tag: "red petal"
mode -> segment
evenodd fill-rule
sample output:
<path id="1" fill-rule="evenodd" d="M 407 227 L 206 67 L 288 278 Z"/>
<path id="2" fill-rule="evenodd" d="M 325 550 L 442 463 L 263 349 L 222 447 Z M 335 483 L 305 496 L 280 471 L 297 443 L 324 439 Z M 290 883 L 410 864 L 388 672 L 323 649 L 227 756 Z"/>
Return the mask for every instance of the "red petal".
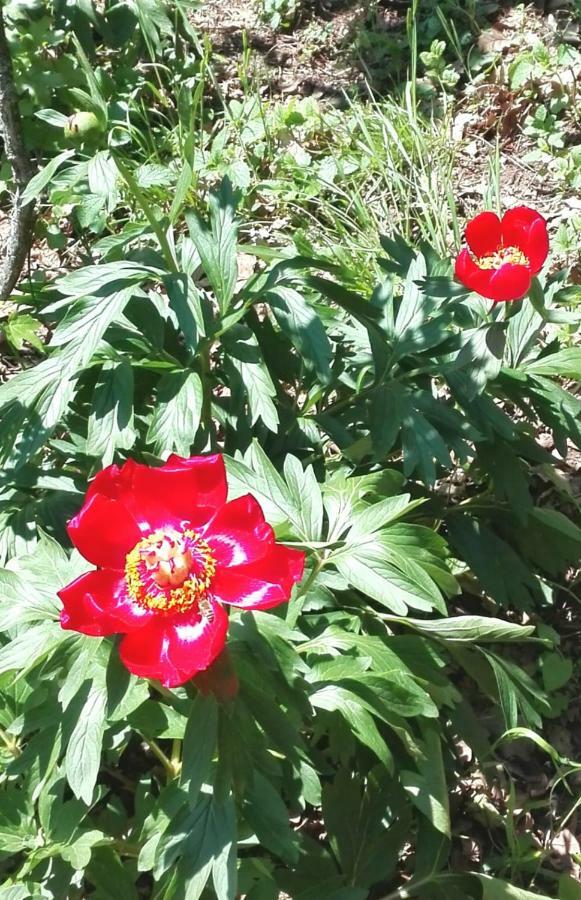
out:
<path id="1" fill-rule="evenodd" d="M 546 221 L 539 213 L 525 206 L 509 209 L 505 214 L 502 221 L 502 237 L 504 246 L 515 246 L 522 250 L 529 260 L 532 273 L 537 274 L 541 269 L 547 257 L 549 250 L 549 240 Z"/>
<path id="2" fill-rule="evenodd" d="M 206 669 L 224 648 L 229 618 L 219 605 L 212 601 L 212 618 L 196 614 L 186 614 L 165 619 L 158 617 L 139 631 L 126 635 L 120 645 L 121 659 L 129 670 L 138 676 L 157 679 L 168 688 L 183 684 L 198 672 Z"/>
<path id="3" fill-rule="evenodd" d="M 143 534 L 168 525 L 179 526 L 186 521 L 194 527 L 199 527 L 206 523 L 220 506 L 226 502 L 227 488 L 225 468 L 222 456 L 217 454 L 184 459 L 174 455 L 170 457 L 165 465 L 156 468 L 139 464 L 129 459 L 122 467 L 110 466 L 98 473 L 89 487 L 86 497 L 86 503 L 96 496 L 104 497 L 123 505 Z M 142 535 L 134 540 L 132 547 Z M 128 517 L 121 511 L 120 516 Z"/>
<path id="4" fill-rule="evenodd" d="M 497 215 L 490 211 L 485 211 L 477 216 L 468 223 L 465 230 L 465 235 L 466 241 L 473 254 L 477 257 L 480 257 L 494 252 L 501 246 L 501 223 Z"/>
<path id="5" fill-rule="evenodd" d="M 80 511 L 69 523 L 67 529 L 72 542 L 79 551 L 87 560 L 95 565 L 107 568 L 124 569 L 126 555 L 142 537 L 141 532 L 135 520 L 123 504 L 100 493 L 93 493 L 89 500 L 85 503 Z"/>
<path id="6" fill-rule="evenodd" d="M 274 536 L 272 528 L 265 520 L 261 507 L 252 495 L 245 495 L 223 505 L 204 529 L 203 535 L 214 552 L 218 566 L 236 566 L 252 562 L 261 558 L 271 549 L 274 543 Z"/>
<path id="7" fill-rule="evenodd" d="M 222 602 L 248 609 L 265 609 L 281 604 L 289 599 L 293 585 L 301 579 L 304 571 L 304 553 L 276 544 L 265 558 L 251 564 L 230 569 L 218 569 L 212 585 L 212 594 Z"/>
<path id="8" fill-rule="evenodd" d="M 522 299 L 526 294 L 530 288 L 532 277 L 529 267 L 525 266 L 506 263 L 497 270 L 493 272 L 489 287 L 489 293 L 483 295 L 498 302 L 504 302 Z"/>
<path id="9" fill-rule="evenodd" d="M 130 473 L 131 478 L 130 495 L 124 494 L 124 502 L 141 521 L 147 521 L 151 529 L 172 525 L 179 527 L 182 522 L 186 522 L 196 528 L 205 524 L 218 508 L 226 502 L 227 494 L 226 472 L 222 456 L 218 455 L 183 458 L 174 455 L 170 457 L 165 465 L 157 468 L 133 464 Z"/>
<path id="10" fill-rule="evenodd" d="M 481 269 L 473 260 L 468 250 L 463 249 L 456 260 L 455 269 L 455 275 L 457 279 L 472 291 L 474 291 L 485 297 L 489 297 L 490 284 L 494 270 L 486 269 Z"/>
<path id="11" fill-rule="evenodd" d="M 65 629 L 95 636 L 107 635 L 141 628 L 155 614 L 144 609 L 133 602 L 126 592 L 123 573 L 112 570 L 96 570 L 84 574 L 58 592 L 64 608 L 61 613 L 61 625 Z"/>

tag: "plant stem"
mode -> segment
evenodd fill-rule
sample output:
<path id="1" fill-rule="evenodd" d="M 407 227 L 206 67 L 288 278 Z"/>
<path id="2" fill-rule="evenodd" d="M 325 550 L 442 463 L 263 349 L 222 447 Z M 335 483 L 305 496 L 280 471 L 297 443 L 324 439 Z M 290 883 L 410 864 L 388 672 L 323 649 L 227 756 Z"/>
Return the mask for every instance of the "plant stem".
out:
<path id="1" fill-rule="evenodd" d="M 179 271 L 179 267 L 173 251 L 170 245 L 165 232 L 159 221 L 155 216 L 151 207 L 133 175 L 117 155 L 114 155 L 114 161 L 119 171 L 147 219 L 158 241 L 160 248 L 170 272 L 175 274 Z"/>
<path id="2" fill-rule="evenodd" d="M 288 608 L 286 619 L 286 623 L 289 628 L 293 628 L 296 624 L 301 612 L 309 589 L 315 581 L 326 562 L 325 558 L 318 557 L 314 567 L 309 576 L 299 590 L 292 603 Z"/>
<path id="3" fill-rule="evenodd" d="M 150 738 L 144 738 L 145 743 L 147 744 L 151 751 L 161 763 L 167 776 L 168 782 L 173 780 L 176 776 L 176 772 L 173 763 L 154 740 Z"/>
<path id="4" fill-rule="evenodd" d="M 182 745 L 182 741 L 178 738 L 174 738 L 172 744 L 171 759 L 171 763 L 176 777 L 180 774 L 182 765 L 181 757 Z"/>

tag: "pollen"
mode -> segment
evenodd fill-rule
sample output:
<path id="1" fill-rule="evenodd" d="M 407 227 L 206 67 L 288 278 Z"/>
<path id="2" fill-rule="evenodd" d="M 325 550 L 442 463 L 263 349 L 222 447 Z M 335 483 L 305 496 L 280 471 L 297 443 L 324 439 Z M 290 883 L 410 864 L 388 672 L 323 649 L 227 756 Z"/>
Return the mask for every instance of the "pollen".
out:
<path id="1" fill-rule="evenodd" d="M 498 269 L 505 264 L 522 265 L 527 266 L 531 264 L 527 256 L 517 247 L 511 246 L 509 247 L 502 247 L 490 254 L 481 257 L 476 260 L 477 264 L 481 269 L 490 270 L 494 270 Z"/>
<path id="2" fill-rule="evenodd" d="M 178 531 L 170 528 L 155 531 L 137 543 L 126 557 L 125 576 L 128 593 L 143 608 L 165 614 L 183 612 L 197 606 L 202 616 L 209 605 L 207 595 L 216 571 L 216 563 L 209 544 L 195 532 L 190 530 Z"/>

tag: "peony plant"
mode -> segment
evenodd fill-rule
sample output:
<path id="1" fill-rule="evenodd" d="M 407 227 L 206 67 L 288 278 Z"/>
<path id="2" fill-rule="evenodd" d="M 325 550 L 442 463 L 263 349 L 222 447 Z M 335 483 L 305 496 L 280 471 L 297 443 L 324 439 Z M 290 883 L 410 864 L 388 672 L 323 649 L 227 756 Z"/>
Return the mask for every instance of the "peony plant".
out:
<path id="1" fill-rule="evenodd" d="M 502 771 L 500 748 L 517 736 L 539 742 L 544 719 L 561 703 L 563 656 L 542 614 L 557 603 L 581 548 L 576 514 L 539 500 L 538 478 L 559 480 L 557 457 L 537 438 L 539 423 L 562 456 L 581 439 L 579 402 L 561 380 L 580 376 L 580 350 L 571 343 L 576 289 L 550 261 L 546 222 L 528 207 L 478 215 L 466 228 L 467 245 L 454 261 L 396 235 L 383 238 L 373 291 L 358 289 L 362 274 L 317 255 L 270 257 L 245 279 L 240 276 L 236 196 L 227 180 L 210 199 L 207 218 L 186 209 L 187 190 L 177 193 L 169 215 L 157 215 L 125 162 L 115 173 L 142 214 L 103 242 L 101 261 L 69 273 L 35 295 L 35 314 L 51 334 L 45 357 L 0 386 L 1 505 L 0 656 L 2 789 L 0 793 L 0 866 L 7 889 L 19 897 L 104 896 L 276 900 L 280 895 L 327 900 L 439 895 L 465 900 L 510 896 L 529 900 L 530 892 L 516 884 L 507 887 L 503 865 L 460 871 L 451 809 L 473 776 Z M 496 811 L 495 848 L 515 829 L 511 809 Z M 576 767 L 556 755 L 555 792 Z M 539 851 L 533 865 L 549 884 L 548 857 Z"/>

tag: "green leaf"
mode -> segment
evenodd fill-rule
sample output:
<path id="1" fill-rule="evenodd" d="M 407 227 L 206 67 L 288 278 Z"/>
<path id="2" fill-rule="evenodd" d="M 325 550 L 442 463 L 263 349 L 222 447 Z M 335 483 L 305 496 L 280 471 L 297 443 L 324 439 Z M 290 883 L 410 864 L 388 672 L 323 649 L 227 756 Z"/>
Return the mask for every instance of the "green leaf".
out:
<path id="1" fill-rule="evenodd" d="M 301 531 L 301 513 L 297 508 L 285 483 L 258 442 L 254 441 L 249 450 L 244 461 L 227 457 L 225 458 L 228 474 L 228 478 L 232 499 L 251 492 L 261 504 L 267 520 L 274 527 L 290 521 L 297 527 L 299 536 L 308 541 L 308 536 Z"/>
<path id="2" fill-rule="evenodd" d="M 492 617 L 469 615 L 443 619 L 419 620 L 410 618 L 402 619 L 402 623 L 427 636 L 453 642 L 486 643 L 525 641 L 535 630 L 535 626 L 522 626 Z"/>
<path id="3" fill-rule="evenodd" d="M 448 799 L 448 790 L 444 772 L 440 739 L 437 732 L 430 730 L 430 738 L 426 746 L 426 756 L 422 763 L 422 772 L 415 772 L 404 770 L 400 771 L 400 779 L 412 802 L 428 820 L 433 827 L 442 834 L 450 838 L 450 819 Z"/>
<path id="4" fill-rule="evenodd" d="M 548 896 L 528 891 L 487 875 L 475 874 L 471 877 L 478 879 L 483 889 L 482 900 L 551 900 Z"/>
<path id="5" fill-rule="evenodd" d="M 155 268 L 127 260 L 122 260 L 116 262 L 85 266 L 70 273 L 59 279 L 55 285 L 63 295 L 75 297 L 93 297 L 112 285 L 116 286 L 109 293 L 114 293 L 123 285 L 136 284 L 160 275 L 159 270 Z"/>
<path id="6" fill-rule="evenodd" d="M 468 398 L 472 399 L 482 392 L 488 382 L 497 376 L 501 368 L 506 340 L 506 332 L 504 323 L 489 323 L 472 332 L 456 358 L 456 367 L 462 370 L 464 378 L 464 389 Z"/>
<path id="7" fill-rule="evenodd" d="M 131 449 L 136 438 L 136 434 L 133 423 L 133 371 L 129 360 L 123 359 L 119 361 L 109 361 L 104 363 L 93 393 L 88 423 L 86 451 L 90 455 L 100 458 L 104 467 L 112 463 L 116 449 Z"/>
<path id="8" fill-rule="evenodd" d="M 571 659 L 564 657 L 559 652 L 550 652 L 542 655 L 540 660 L 543 683 L 546 691 L 551 692 L 556 691 L 565 686 L 570 679 L 573 673 L 573 663 Z"/>
<path id="9" fill-rule="evenodd" d="M 525 303 L 518 314 L 510 317 L 508 326 L 507 343 L 510 359 L 510 363 L 513 368 L 518 368 L 533 346 L 543 326 L 543 319 L 531 303 Z"/>
<path id="10" fill-rule="evenodd" d="M 235 217 L 236 207 L 236 199 L 229 180 L 224 178 L 219 191 L 211 193 L 209 202 L 210 212 L 210 222 L 209 226 L 195 213 L 186 213 L 186 218 L 191 238 L 197 249 L 206 275 L 216 295 L 223 316 L 228 309 L 234 294 L 237 275 L 236 251 L 237 247 L 238 228 Z"/>
<path id="11" fill-rule="evenodd" d="M 52 159 L 43 169 L 31 178 L 21 196 L 21 203 L 24 205 L 39 197 L 43 190 L 49 183 L 62 163 L 74 155 L 75 150 L 65 150 Z"/>
<path id="12" fill-rule="evenodd" d="M 428 311 L 426 307 L 427 297 L 416 283 L 426 276 L 426 263 L 422 254 L 418 254 L 411 262 L 408 269 L 404 286 L 404 290 L 395 321 L 395 335 L 400 340 L 405 337 L 408 332 L 412 331 L 424 322 Z"/>
<path id="13" fill-rule="evenodd" d="M 567 874 L 562 874 L 559 883 L 559 900 L 581 900 L 581 886 L 578 881 L 575 880 Z"/>
<path id="14" fill-rule="evenodd" d="M 103 737 L 107 705 L 107 692 L 105 687 L 97 682 L 91 685 L 79 714 L 76 724 L 70 737 L 65 756 L 65 770 L 68 782 L 74 794 L 88 805 L 92 804 L 93 794 L 100 766 L 101 748 Z"/>
<path id="15" fill-rule="evenodd" d="M 405 615 L 409 606 L 417 609 L 429 611 L 435 608 L 445 611 L 439 590 L 432 580 L 418 564 L 408 559 L 389 545 L 389 529 L 355 545 L 348 543 L 345 549 L 335 552 L 331 558 L 339 571 L 352 586 L 364 592 L 398 615 Z"/>
<path id="16" fill-rule="evenodd" d="M 15 464 L 22 465 L 36 452 L 59 422 L 73 397 L 75 387 L 74 380 L 77 374 L 91 359 L 110 324 L 120 315 L 135 290 L 132 286 L 103 297 L 91 297 L 78 301 L 54 333 L 51 345 L 68 343 L 67 347 L 39 364 L 20 373 L 0 387 L 0 407 L 14 404 L 23 409 L 19 422 L 19 434 L 10 436 L 10 443 L 6 442 L 2 448 L 6 458 L 12 458 Z"/>
<path id="17" fill-rule="evenodd" d="M 452 544 L 458 551 L 461 558 L 467 562 L 485 592 L 501 605 L 505 607 L 515 606 L 521 609 L 528 609 L 532 602 L 540 598 L 538 581 L 522 557 L 505 541 L 500 538 L 484 523 L 470 516 L 453 514 L 449 517 L 448 524 L 449 537 Z"/>
<path id="18" fill-rule="evenodd" d="M 562 377 L 572 378 L 577 380 L 581 379 L 581 347 L 569 347 L 558 352 L 543 356 L 531 362 L 527 362 L 523 367 L 528 374 L 539 375 L 554 375 Z"/>
<path id="19" fill-rule="evenodd" d="M 181 213 L 184 203 L 187 197 L 192 184 L 193 176 L 192 168 L 185 158 L 182 162 L 182 168 L 175 188 L 169 213 L 170 222 L 173 224 Z"/>
<path id="20" fill-rule="evenodd" d="M 393 770 L 393 760 L 390 752 L 379 732 L 372 716 L 362 704 L 361 698 L 350 690 L 338 685 L 326 685 L 310 696 L 310 703 L 316 708 L 340 713 L 349 727 L 362 743 L 374 752 L 381 762 L 391 771 Z"/>
<path id="21" fill-rule="evenodd" d="M 153 444 L 154 452 L 159 456 L 174 449 L 180 455 L 189 456 L 199 428 L 203 402 L 203 386 L 199 375 L 191 370 L 177 373 L 171 373 L 162 377 L 158 386 L 154 410 L 146 439 L 149 444 Z"/>
<path id="22" fill-rule="evenodd" d="M 351 527 L 346 538 L 350 542 L 356 543 L 358 538 L 364 538 L 387 526 L 426 501 L 422 499 L 410 502 L 410 494 L 403 494 L 399 496 L 386 498 L 378 503 L 362 505 L 355 511 L 351 519 Z"/>
<path id="23" fill-rule="evenodd" d="M 183 758 L 181 776 L 181 784 L 188 789 L 190 805 L 195 807 L 201 787 L 209 774 L 212 760 L 216 746 L 218 723 L 218 711 L 215 699 L 211 696 L 198 695 L 191 706 L 183 742 Z"/>
<path id="24" fill-rule="evenodd" d="M 295 288 L 282 285 L 262 298 L 268 301 L 281 330 L 286 334 L 295 347 L 308 368 L 312 369 L 321 383 L 325 385 L 331 383 L 331 374 L 332 348 L 321 320 L 304 298 Z"/>
<path id="25" fill-rule="evenodd" d="M 191 353 L 195 353 L 198 345 L 198 335 L 205 335 L 205 330 L 202 303 L 198 290 L 191 277 L 183 273 L 171 275 L 164 275 L 163 280 L 168 296 L 170 309 L 175 315 L 177 324 L 183 335 L 186 347 Z"/>
<path id="26" fill-rule="evenodd" d="M 244 817 L 255 832 L 260 842 L 273 853 L 292 865 L 298 860 L 298 836 L 292 831 L 289 821 L 289 813 L 278 792 L 267 778 L 257 770 L 254 774 L 253 782 L 246 794 L 246 802 L 243 808 Z"/>
<path id="27" fill-rule="evenodd" d="M 224 347 L 227 353 L 227 365 L 235 370 L 239 375 L 247 397 L 252 426 L 260 418 L 266 427 L 273 432 L 277 432 L 279 421 L 278 414 L 273 399 L 276 395 L 276 390 L 265 363 L 257 339 L 249 328 L 244 325 L 238 325 L 228 331 L 224 339 Z"/>
<path id="28" fill-rule="evenodd" d="M 44 345 L 38 335 L 38 330 L 41 326 L 40 322 L 32 316 L 28 314 L 14 314 L 9 316 L 8 320 L 2 325 L 6 339 L 16 351 L 22 351 L 25 342 L 40 352 L 44 352 Z"/>
<path id="29" fill-rule="evenodd" d="M 64 640 L 66 636 L 58 624 L 53 621 L 43 621 L 24 630 L 9 643 L 0 648 L 0 674 L 12 671 L 25 672 L 34 666 L 54 648 Z"/>
<path id="30" fill-rule="evenodd" d="M 84 830 L 70 843 L 61 851 L 62 858 L 71 865 L 73 869 L 80 871 L 85 870 L 90 861 L 93 847 L 102 843 L 106 839 L 104 833 L 95 829 L 90 830 Z"/>
<path id="31" fill-rule="evenodd" d="M 302 463 L 295 457 L 290 454 L 285 457 L 284 468 L 284 474 L 290 495 L 298 512 L 301 529 L 301 533 L 307 536 L 310 541 L 318 541 L 322 540 L 323 516 L 323 501 L 320 487 L 316 479 L 312 465 L 303 470 Z"/>

